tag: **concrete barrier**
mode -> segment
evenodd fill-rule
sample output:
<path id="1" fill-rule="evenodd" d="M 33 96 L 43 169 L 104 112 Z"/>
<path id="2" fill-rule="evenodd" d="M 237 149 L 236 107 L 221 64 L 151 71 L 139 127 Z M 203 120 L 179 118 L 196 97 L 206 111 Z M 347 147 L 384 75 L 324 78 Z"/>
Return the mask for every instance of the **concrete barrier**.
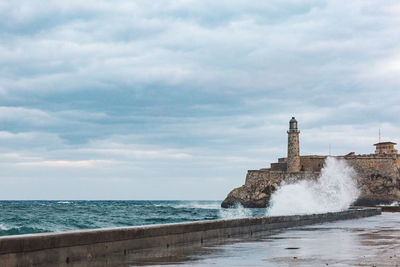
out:
<path id="1" fill-rule="evenodd" d="M 245 218 L 241 219 L 201 221 L 196 222 L 116 228 L 61 232 L 0 237 L 0 266 L 117 266 L 122 266 L 152 259 L 162 259 L 166 257 L 172 257 L 186 252 L 192 248 L 212 244 L 225 242 L 235 237 L 246 237 L 261 234 L 275 230 L 304 225 L 316 224 L 330 221 L 359 218 L 381 214 L 380 208 L 361 208 L 339 212 L 320 214 L 292 216 L 262 217 Z"/>
<path id="2" fill-rule="evenodd" d="M 381 208 L 382 212 L 400 212 L 400 206 L 379 206 L 377 207 Z"/>

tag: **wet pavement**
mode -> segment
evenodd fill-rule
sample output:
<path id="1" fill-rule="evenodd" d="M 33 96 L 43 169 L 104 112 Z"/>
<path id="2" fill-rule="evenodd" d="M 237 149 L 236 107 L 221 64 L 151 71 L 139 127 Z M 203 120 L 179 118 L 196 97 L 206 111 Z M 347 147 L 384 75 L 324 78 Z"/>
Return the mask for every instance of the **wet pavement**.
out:
<path id="1" fill-rule="evenodd" d="M 335 222 L 289 229 L 284 231 L 250 240 L 241 240 L 223 245 L 204 247 L 180 258 L 171 259 L 163 264 L 185 266 L 263 266 L 400 266 L 400 213 L 382 213 L 382 215 L 360 219 Z"/>

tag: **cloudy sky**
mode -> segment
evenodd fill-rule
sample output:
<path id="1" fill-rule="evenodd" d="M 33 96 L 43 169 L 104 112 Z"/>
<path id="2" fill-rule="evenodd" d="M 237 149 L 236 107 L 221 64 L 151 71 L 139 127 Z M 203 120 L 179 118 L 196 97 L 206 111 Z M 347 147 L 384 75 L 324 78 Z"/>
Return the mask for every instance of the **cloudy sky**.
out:
<path id="1" fill-rule="evenodd" d="M 232 0 L 162 0 L 66 1 L 0 0 L 0 140 L 0 199 L 223 199 L 231 189 L 243 184 L 247 170 L 263 168 L 286 154 L 288 120 L 295 115 L 299 122 L 302 154 L 329 154 L 329 144 L 333 154 L 373 152 L 372 144 L 378 141 L 378 128 L 382 130 L 382 139 L 400 142 L 400 4 L 396 1 L 339 0 L 335 1 L 306 0 L 292 1 L 280 0 L 258 1 Z"/>

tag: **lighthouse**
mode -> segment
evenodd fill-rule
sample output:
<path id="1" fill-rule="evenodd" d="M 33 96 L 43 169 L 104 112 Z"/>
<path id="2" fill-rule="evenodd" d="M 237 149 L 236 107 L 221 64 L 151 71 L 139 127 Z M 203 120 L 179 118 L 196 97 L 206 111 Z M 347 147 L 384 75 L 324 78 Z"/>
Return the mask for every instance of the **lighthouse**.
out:
<path id="1" fill-rule="evenodd" d="M 288 146 L 287 167 L 287 171 L 290 172 L 299 172 L 301 168 L 300 159 L 299 138 L 299 133 L 297 121 L 294 116 L 289 122 L 289 130 L 287 131 L 288 135 Z"/>

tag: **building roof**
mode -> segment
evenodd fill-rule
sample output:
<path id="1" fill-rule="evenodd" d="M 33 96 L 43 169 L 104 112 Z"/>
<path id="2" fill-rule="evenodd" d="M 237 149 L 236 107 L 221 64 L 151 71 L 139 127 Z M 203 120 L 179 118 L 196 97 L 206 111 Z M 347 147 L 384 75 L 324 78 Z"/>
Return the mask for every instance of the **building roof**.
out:
<path id="1" fill-rule="evenodd" d="M 392 142 L 382 142 L 374 144 L 374 146 L 383 145 L 391 144 L 396 145 L 398 145 L 396 143 Z"/>

